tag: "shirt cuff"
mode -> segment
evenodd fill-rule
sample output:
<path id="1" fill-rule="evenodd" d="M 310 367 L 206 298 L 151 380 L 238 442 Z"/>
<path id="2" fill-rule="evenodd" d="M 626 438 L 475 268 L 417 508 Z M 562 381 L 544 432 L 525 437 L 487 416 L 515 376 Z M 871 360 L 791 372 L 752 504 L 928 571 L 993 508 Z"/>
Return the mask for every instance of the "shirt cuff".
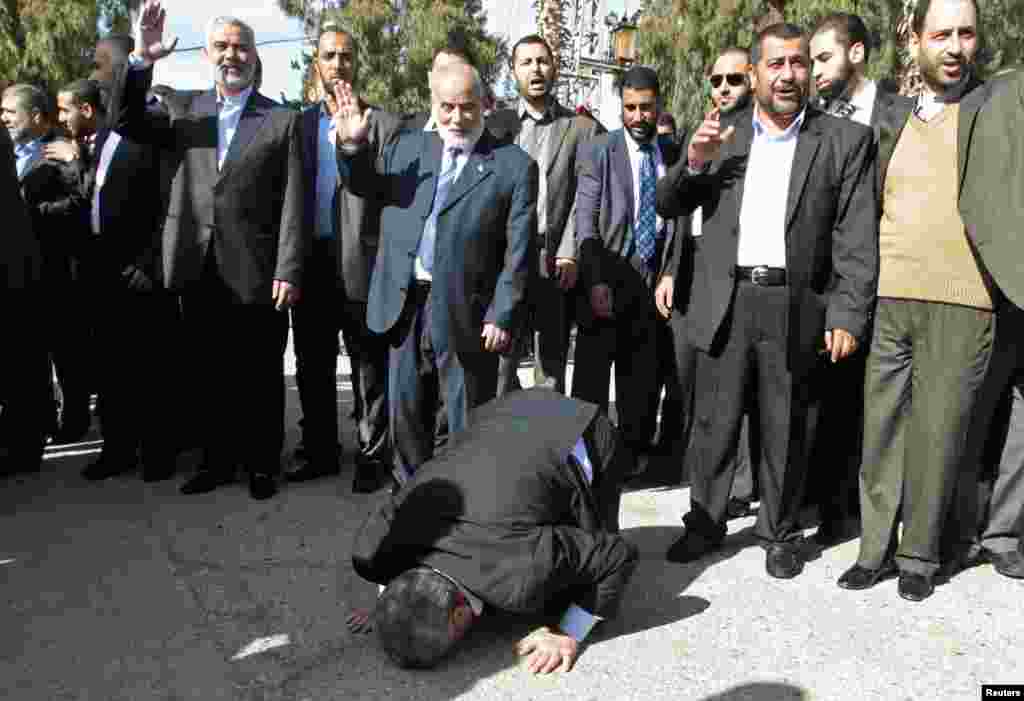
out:
<path id="1" fill-rule="evenodd" d="M 566 611 L 559 624 L 560 630 L 571 637 L 579 643 L 583 641 L 597 623 L 604 619 L 600 617 L 592 614 L 573 603 Z"/>
<path id="2" fill-rule="evenodd" d="M 129 54 L 128 59 L 129 70 L 144 70 L 150 68 L 153 64 L 146 59 L 139 56 L 133 52 Z"/>

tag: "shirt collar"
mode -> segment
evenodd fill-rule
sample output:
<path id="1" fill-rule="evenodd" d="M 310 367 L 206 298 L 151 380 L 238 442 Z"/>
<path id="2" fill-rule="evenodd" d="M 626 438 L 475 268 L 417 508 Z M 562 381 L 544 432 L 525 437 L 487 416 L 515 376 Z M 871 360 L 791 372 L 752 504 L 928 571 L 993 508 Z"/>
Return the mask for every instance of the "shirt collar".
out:
<path id="1" fill-rule="evenodd" d="M 15 154 L 18 156 L 30 155 L 39 149 L 41 145 L 41 141 L 38 138 L 23 144 L 16 144 L 14 150 Z"/>
<path id="2" fill-rule="evenodd" d="M 543 122 L 547 120 L 552 116 L 553 110 L 554 100 L 550 98 L 546 101 L 544 110 L 541 114 L 537 112 L 521 97 L 518 104 L 518 117 L 521 122 L 528 114 L 535 122 Z"/>
<path id="3" fill-rule="evenodd" d="M 848 101 L 860 111 L 869 112 L 873 109 L 873 107 L 877 92 L 877 86 L 875 82 L 864 78 L 862 88 Z"/>
<path id="4" fill-rule="evenodd" d="M 640 152 L 642 144 L 636 141 L 628 129 L 623 128 L 623 132 L 626 138 L 627 147 L 631 155 L 634 155 Z M 660 149 L 658 136 L 657 135 L 648 143 L 653 147 L 655 154 L 660 154 Z"/>
<path id="5" fill-rule="evenodd" d="M 806 105 L 801 111 L 788 128 L 782 134 L 769 134 L 760 118 L 760 107 L 755 104 L 752 120 L 755 137 L 765 137 L 774 141 L 783 141 L 795 137 L 802 125 L 806 114 Z"/>
<path id="6" fill-rule="evenodd" d="M 217 91 L 217 98 L 218 104 L 225 105 L 231 107 L 244 107 L 253 92 L 253 87 L 250 86 L 237 95 L 227 95 Z"/>

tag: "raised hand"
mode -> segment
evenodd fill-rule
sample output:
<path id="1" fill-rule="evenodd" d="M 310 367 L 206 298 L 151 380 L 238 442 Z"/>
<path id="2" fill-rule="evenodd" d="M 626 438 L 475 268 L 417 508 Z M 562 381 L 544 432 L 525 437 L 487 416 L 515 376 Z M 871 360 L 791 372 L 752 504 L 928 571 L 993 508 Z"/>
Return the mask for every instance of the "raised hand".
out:
<path id="1" fill-rule="evenodd" d="M 160 0 L 144 0 L 134 30 L 135 46 L 135 53 L 149 63 L 157 61 L 172 53 L 178 42 L 178 37 L 172 37 L 166 40 L 163 35 L 166 16 Z"/>
<path id="2" fill-rule="evenodd" d="M 713 108 L 706 116 L 704 121 L 694 134 L 690 142 L 687 153 L 689 162 L 692 167 L 701 167 L 706 163 L 715 159 L 718 155 L 722 145 L 730 142 L 736 129 L 732 125 L 723 131 L 721 127 L 719 108 Z"/>
<path id="3" fill-rule="evenodd" d="M 341 143 L 361 143 L 366 140 L 369 130 L 369 119 L 372 109 L 364 109 L 357 96 L 353 94 L 351 83 L 338 80 L 335 86 L 335 99 L 337 108 L 333 120 L 337 140 Z"/>

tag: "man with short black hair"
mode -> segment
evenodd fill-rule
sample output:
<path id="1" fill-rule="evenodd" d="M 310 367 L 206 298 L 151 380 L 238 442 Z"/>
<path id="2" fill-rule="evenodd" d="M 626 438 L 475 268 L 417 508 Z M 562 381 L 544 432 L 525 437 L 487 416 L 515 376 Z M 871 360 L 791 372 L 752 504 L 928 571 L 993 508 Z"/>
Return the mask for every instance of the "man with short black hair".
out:
<path id="1" fill-rule="evenodd" d="M 128 63 L 130 55 L 135 48 L 134 40 L 131 36 L 120 34 L 109 34 L 98 41 L 94 49 L 92 64 L 93 69 L 89 78 L 96 81 L 109 90 L 115 86 Z"/>
<path id="2" fill-rule="evenodd" d="M 750 103 L 751 96 L 750 73 L 750 51 L 737 47 L 729 47 L 720 53 L 711 68 L 708 78 L 711 89 L 711 101 L 724 115 L 736 110 L 745 109 Z"/>
<path id="3" fill-rule="evenodd" d="M 635 565 L 637 549 L 617 533 L 622 478 L 633 458 L 609 420 L 596 406 L 567 398 L 545 388 L 533 388 L 501 397 L 474 410 L 469 427 L 445 453 L 429 461 L 400 492 L 388 497 L 367 519 L 355 536 L 352 559 L 357 575 L 384 586 L 372 613 L 356 610 L 348 620 L 350 629 L 359 633 L 375 626 L 383 648 L 399 666 L 432 667 L 463 637 L 477 618 L 489 611 L 562 616 L 557 628 L 540 628 L 518 644 L 519 654 L 528 656 L 527 668 L 534 673 L 571 669 L 581 643 L 600 620 L 614 616 Z"/>
<path id="4" fill-rule="evenodd" d="M 863 340 L 873 302 L 877 270 L 877 219 L 873 138 L 869 129 L 807 108 L 810 68 L 807 40 L 799 26 L 776 23 L 759 32 L 752 47 L 754 107 L 722 115 L 719 108 L 712 109 L 689 143 L 687 156 L 657 187 L 657 206 L 662 216 L 684 216 L 703 206 L 702 236 L 694 247 L 694 273 L 688 319 L 693 341 L 698 348 L 696 394 L 698 400 L 690 511 L 685 515 L 686 533 L 668 550 L 667 559 L 683 563 L 695 560 L 720 547 L 726 533 L 727 510 L 733 479 L 735 451 L 749 390 L 756 393 L 756 411 L 751 417 L 760 427 L 762 458 L 759 467 L 760 506 L 755 531 L 766 547 L 765 569 L 771 577 L 789 579 L 802 572 L 800 511 L 821 397 L 829 388 L 819 381 L 826 362 L 843 362 Z"/>
<path id="5" fill-rule="evenodd" d="M 553 92 L 558 70 L 554 55 L 546 41 L 538 35 L 528 35 L 519 39 L 513 47 L 510 64 L 520 98 L 517 108 L 494 113 L 488 120 L 488 127 L 497 138 L 513 140 L 539 164 L 538 221 L 538 276 L 532 279 L 530 289 L 530 334 L 535 356 L 534 384 L 565 392 L 570 331 L 573 319 L 571 304 L 578 276 L 576 229 L 577 152 L 579 145 L 604 132 L 603 126 L 589 116 L 579 115 L 559 104 Z M 505 388 L 519 386 L 512 376 L 517 370 L 520 354 L 514 350 L 500 360 L 499 385 Z"/>

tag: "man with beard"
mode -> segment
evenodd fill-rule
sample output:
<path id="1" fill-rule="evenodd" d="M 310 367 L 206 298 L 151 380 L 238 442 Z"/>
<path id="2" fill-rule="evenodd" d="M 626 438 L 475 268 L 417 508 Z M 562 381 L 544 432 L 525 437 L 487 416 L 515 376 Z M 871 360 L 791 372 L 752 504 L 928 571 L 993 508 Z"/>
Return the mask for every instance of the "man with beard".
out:
<path id="1" fill-rule="evenodd" d="M 828 387 L 819 381 L 826 364 L 845 361 L 863 340 L 873 302 L 877 273 L 877 207 L 872 134 L 868 128 L 806 108 L 811 67 L 807 41 L 799 27 L 778 23 L 759 32 L 752 47 L 754 106 L 723 116 L 714 108 L 690 141 L 686 159 L 658 184 L 658 211 L 664 216 L 687 215 L 703 205 L 703 233 L 694 249 L 694 277 L 689 315 L 693 340 L 698 348 L 696 394 L 698 401 L 690 509 L 684 519 L 687 531 L 668 551 L 668 560 L 689 563 L 718 548 L 724 539 L 736 444 L 750 389 L 756 394 L 757 411 L 751 419 L 758 424 L 763 445 L 759 476 L 761 498 L 755 532 L 767 547 L 766 570 L 771 577 L 789 579 L 802 572 L 800 511 L 820 402 Z"/>
<path id="2" fill-rule="evenodd" d="M 669 138 L 659 138 L 655 132 L 660 109 L 660 86 L 656 73 L 650 68 L 636 66 L 624 73 L 620 87 L 623 128 L 599 137 L 581 147 L 576 219 L 581 284 L 572 396 L 608 409 L 612 363 L 616 370 L 616 403 L 619 429 L 642 469 L 649 455 L 656 428 L 659 355 L 672 352 L 671 338 L 655 304 L 655 290 L 671 259 L 677 223 L 656 215 L 654 209 L 656 180 L 679 159 L 679 149 Z"/>
<path id="3" fill-rule="evenodd" d="M 336 26 L 327 26 L 319 37 L 314 65 L 322 89 L 323 101 L 305 110 L 300 121 L 306 194 L 304 231 L 312 233 L 313 240 L 307 256 L 302 300 L 292 310 L 297 382 L 302 409 L 302 452 L 286 475 L 288 481 L 302 481 L 339 473 L 337 382 L 338 335 L 340 330 L 350 362 L 356 412 L 356 468 L 352 489 L 357 492 L 372 491 L 387 471 L 389 457 L 387 398 L 387 348 L 378 336 L 370 333 L 366 324 L 366 303 L 380 232 L 380 209 L 374 200 L 365 200 L 340 187 L 337 169 L 336 142 L 332 119 L 336 112 L 335 89 L 339 81 L 358 85 L 357 47 L 352 36 Z M 380 110 L 371 111 L 369 149 L 378 154 L 399 120 Z"/>
<path id="4" fill-rule="evenodd" d="M 807 501 L 818 505 L 821 522 L 815 539 L 821 544 L 832 544 L 855 536 L 859 528 L 857 475 L 860 467 L 863 436 L 863 401 L 851 401 L 850 396 L 863 396 L 865 366 L 867 349 L 862 347 L 849 361 L 830 369 L 827 383 L 841 390 L 825 400 L 819 432 L 816 464 L 829 467 L 820 469 L 810 476 Z M 812 75 L 817 89 L 819 106 L 831 114 L 872 127 L 877 143 L 882 123 L 896 115 L 905 116 L 912 103 L 910 99 L 887 91 L 866 77 L 865 72 L 870 56 L 870 37 L 862 19 L 856 15 L 840 12 L 828 15 L 819 23 L 811 37 Z"/>
<path id="5" fill-rule="evenodd" d="M 234 481 L 238 462 L 248 471 L 250 495 L 261 500 L 275 495 L 283 436 L 284 406 L 283 356 L 288 330 L 287 310 L 297 299 L 308 234 L 303 231 L 303 180 L 298 115 L 254 91 L 252 84 L 256 59 L 255 36 L 250 26 L 236 17 L 216 17 L 209 23 L 204 54 L 210 64 L 216 87 L 194 98 L 187 113 L 170 117 L 146 112 L 146 95 L 152 79 L 152 64 L 172 53 L 176 41 L 164 41 L 165 12 L 158 1 L 147 0 L 141 8 L 131 69 L 126 72 L 124 102 L 126 117 L 124 135 L 169 153 L 175 166 L 163 236 L 163 272 L 167 288 L 182 295 L 183 320 L 189 328 L 189 346 L 181 352 L 194 356 L 185 360 L 198 374 L 194 406 L 200 411 L 202 457 L 198 473 L 181 487 L 184 494 L 207 492 Z"/>
<path id="6" fill-rule="evenodd" d="M 95 46 L 92 63 L 93 70 L 89 77 L 99 83 L 103 89 L 108 91 L 113 90 L 129 61 L 129 57 L 134 49 L 134 41 L 132 37 L 120 34 L 112 34 L 100 39 Z"/>
<path id="7" fill-rule="evenodd" d="M 918 602 L 934 593 L 933 579 L 941 564 L 940 536 L 955 493 L 969 429 L 993 343 L 993 291 L 957 209 L 966 165 L 972 157 L 970 136 L 987 92 L 975 76 L 974 61 L 979 45 L 978 13 L 974 0 L 921 0 L 913 16 L 911 42 L 925 85 L 912 112 L 907 108 L 882 120 L 879 151 L 882 183 L 878 301 L 865 385 L 865 432 L 860 480 L 862 535 L 857 562 L 839 578 L 838 585 L 848 589 L 865 589 L 899 571 L 899 596 Z"/>
<path id="8" fill-rule="evenodd" d="M 566 370 L 572 314 L 571 301 L 578 274 L 575 233 L 577 148 L 605 130 L 590 116 L 579 115 L 559 104 L 552 91 L 557 74 L 556 62 L 547 42 L 538 35 L 528 35 L 518 40 L 513 48 L 510 63 L 520 98 L 518 107 L 493 114 L 488 120 L 488 127 L 497 138 L 513 140 L 539 164 L 538 222 L 539 275 L 530 282 L 530 312 L 535 360 L 534 385 L 550 387 L 561 393 L 565 392 Z M 514 351 L 500 360 L 501 386 L 515 385 L 508 375 L 517 371 L 519 354 Z"/>
<path id="9" fill-rule="evenodd" d="M 382 206 L 380 247 L 370 284 L 367 318 L 370 331 L 386 336 L 390 344 L 388 394 L 396 480 L 403 484 L 433 455 L 435 422 L 440 402 L 445 408 L 452 440 L 469 424 L 469 411 L 496 395 L 498 354 L 507 352 L 522 319 L 530 262 L 536 254 L 537 166 L 518 146 L 500 143 L 483 127 L 482 106 L 484 90 L 478 71 L 463 62 L 431 74 L 431 94 L 437 131 L 404 128 L 391 140 L 380 158 L 369 147 L 371 112 L 354 96 L 350 85 L 340 80 L 335 94 L 339 109 L 336 119 L 339 170 L 343 186 L 358 196 L 378 200 Z"/>

